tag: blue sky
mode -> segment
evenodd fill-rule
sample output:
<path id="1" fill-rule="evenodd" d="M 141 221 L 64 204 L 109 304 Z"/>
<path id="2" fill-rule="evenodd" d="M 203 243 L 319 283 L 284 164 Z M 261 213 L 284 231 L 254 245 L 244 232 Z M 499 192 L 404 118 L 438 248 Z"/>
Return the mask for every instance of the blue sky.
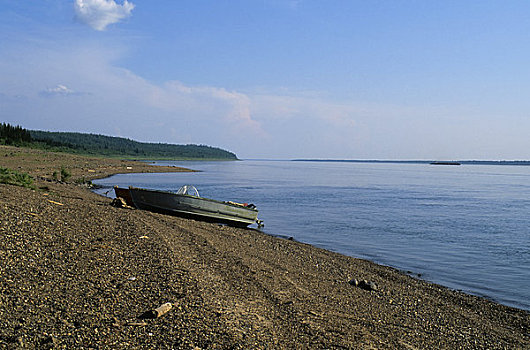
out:
<path id="1" fill-rule="evenodd" d="M 87 0 L 0 0 L 0 120 L 32 129 L 99 133 L 151 142 L 207 144 L 231 150 L 242 158 L 452 159 L 530 159 L 530 3 L 526 1 L 328 1 L 248 0 L 243 1 Z"/>

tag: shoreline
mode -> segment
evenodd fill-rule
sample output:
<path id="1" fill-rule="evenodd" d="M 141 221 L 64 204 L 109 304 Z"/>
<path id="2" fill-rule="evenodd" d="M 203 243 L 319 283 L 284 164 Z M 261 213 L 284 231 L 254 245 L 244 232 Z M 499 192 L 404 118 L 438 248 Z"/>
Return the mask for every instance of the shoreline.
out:
<path id="1" fill-rule="evenodd" d="M 530 348 L 530 313 L 414 278 L 396 269 L 332 252 L 306 244 L 265 234 L 255 230 L 233 228 L 147 212 L 111 207 L 110 199 L 91 192 L 84 186 L 73 183 L 77 178 L 95 179 L 121 172 L 139 172 L 139 163 L 57 154 L 37 153 L 33 150 L 0 147 L 0 166 L 26 172 L 36 178 L 36 186 L 48 188 L 38 191 L 7 185 L 0 185 L 1 234 L 0 260 L 0 316 L 5 324 L 0 330 L 0 344 L 7 348 L 31 347 L 176 348 L 379 348 L 386 349 L 435 348 Z M 173 309 L 161 318 L 139 321 L 138 316 L 167 302 L 173 303 Z M 62 164 L 72 172 L 72 183 L 60 183 L 52 180 L 51 171 Z M 353 279 L 375 283 L 372 290 L 354 284 Z M 160 167 L 146 164 L 140 172 L 162 172 Z M 184 171 L 180 168 L 166 167 L 168 171 Z"/>
<path id="2" fill-rule="evenodd" d="M 276 237 L 279 231 L 293 237 L 302 242 L 350 256 L 369 260 L 376 263 L 396 268 L 410 275 L 466 293 L 482 297 L 504 305 L 530 311 L 528 283 L 524 277 L 524 264 L 517 254 L 505 255 L 506 261 L 501 264 L 495 262 L 503 258 L 503 250 L 518 251 L 516 241 L 524 242 L 524 225 L 513 226 L 518 222 L 524 222 L 526 212 L 517 206 L 499 214 L 499 218 L 493 222 L 484 221 L 479 213 L 486 210 L 495 213 L 496 208 L 517 204 L 518 192 L 495 197 L 495 201 L 482 201 L 480 195 L 470 198 L 459 196 L 457 192 L 465 189 L 458 179 L 463 175 L 447 172 L 431 174 L 437 178 L 456 181 L 453 185 L 445 184 L 444 188 L 422 187 L 426 181 L 432 181 L 427 168 L 410 168 L 395 164 L 383 170 L 360 165 L 361 172 L 382 173 L 399 171 L 401 175 L 418 177 L 399 181 L 407 185 L 396 184 L 392 179 L 384 179 L 385 186 L 394 186 L 391 192 L 384 191 L 389 201 L 394 199 L 403 205 L 422 202 L 420 212 L 410 211 L 406 218 L 398 216 L 395 206 L 388 207 L 381 202 L 378 194 L 372 194 L 359 204 L 347 205 L 358 201 L 353 196 L 347 197 L 340 193 L 340 203 L 320 203 L 322 208 L 298 205 L 296 201 L 282 202 L 282 207 L 292 212 L 289 220 L 282 222 L 277 221 L 276 214 L 282 215 L 275 207 L 275 201 L 259 188 L 253 188 L 248 194 L 239 194 L 241 200 L 254 202 L 261 209 L 259 217 L 271 222 L 261 230 Z M 287 161 L 265 162 L 247 160 L 237 166 L 202 165 L 195 163 L 162 162 L 156 164 L 184 166 L 210 171 L 197 177 L 191 174 L 180 177 L 151 174 L 134 176 L 122 175 L 93 183 L 104 185 L 105 189 L 97 192 L 113 197 L 112 186 L 118 184 L 125 187 L 141 183 L 140 187 L 163 190 L 175 190 L 185 183 L 192 183 L 199 189 L 206 184 L 212 198 L 228 198 L 234 194 L 215 184 L 228 182 L 232 176 L 227 174 L 247 173 L 252 175 L 237 184 L 246 188 L 256 181 L 280 186 L 275 181 L 286 174 L 292 180 L 317 179 L 309 174 L 298 177 L 306 168 L 315 169 L 334 177 L 334 184 L 345 180 L 336 175 L 356 168 L 319 164 L 315 165 L 291 164 Z M 347 211 L 354 219 L 344 222 L 335 217 L 332 223 L 324 216 L 316 221 L 310 219 L 323 210 L 332 216 L 336 205 L 342 205 L 341 210 Z M 305 198 L 306 204 L 313 200 L 321 201 L 314 187 L 293 190 L 293 196 Z M 392 234 L 396 225 L 401 228 L 398 241 L 402 246 L 388 245 L 383 237 L 391 235 L 386 224 L 387 220 L 392 220 Z M 360 220 L 369 210 L 385 212 L 385 220 L 371 221 L 369 231 Z M 451 198 L 449 206 L 441 206 L 439 211 L 430 203 L 424 207 L 422 201 L 433 192 L 444 194 L 435 200 L 445 203 Z M 471 173 L 487 183 L 497 183 L 488 171 L 477 169 Z M 508 169 L 498 169 L 495 174 L 509 177 L 516 181 L 526 172 L 521 170 L 514 173 Z M 488 238 L 487 232 L 494 231 L 511 238 L 496 243 Z M 394 198 L 399 191 L 410 191 L 411 179 L 417 186 L 404 201 Z M 455 212 L 454 199 L 464 200 L 466 210 Z M 465 184 L 466 191 L 481 191 L 480 186 L 476 182 Z M 479 245 L 469 244 L 470 233 Z M 435 238 L 427 240 L 421 236 L 434 234 Z M 427 253 L 431 248 L 435 254 L 433 258 Z M 443 215 L 432 222 L 432 215 Z M 280 169 L 282 175 L 270 175 Z M 392 219 L 388 219 L 388 213 L 394 213 Z M 459 187 L 458 191 L 451 190 L 452 186 Z M 503 225 L 498 223 L 504 221 L 510 224 Z M 377 179 L 377 186 L 383 180 Z M 524 183 L 514 182 L 523 187 Z M 472 228 L 467 225 L 479 225 Z"/>

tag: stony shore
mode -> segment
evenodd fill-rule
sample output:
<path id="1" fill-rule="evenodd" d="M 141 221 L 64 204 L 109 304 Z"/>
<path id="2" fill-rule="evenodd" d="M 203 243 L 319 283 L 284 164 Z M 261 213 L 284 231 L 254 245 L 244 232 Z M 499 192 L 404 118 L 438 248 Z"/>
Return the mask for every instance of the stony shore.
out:
<path id="1" fill-rule="evenodd" d="M 110 199 L 92 193 L 81 181 L 123 172 L 185 171 L 174 167 L 159 168 L 136 162 L 83 157 L 0 146 L 0 166 L 28 173 L 35 177 L 36 190 L 0 184 L 0 348 L 135 349 L 303 349 L 307 348 L 404 349 L 530 349 L 530 313 L 410 277 L 394 269 L 320 249 L 306 244 L 270 236 L 255 230 L 233 228 L 147 212 L 113 207 Z M 162 317 L 142 320 L 140 315 L 169 301 L 174 307 Z M 52 180 L 52 173 L 62 166 L 73 174 L 68 184 Z M 352 279 L 372 281 L 375 290 L 353 285 Z"/>

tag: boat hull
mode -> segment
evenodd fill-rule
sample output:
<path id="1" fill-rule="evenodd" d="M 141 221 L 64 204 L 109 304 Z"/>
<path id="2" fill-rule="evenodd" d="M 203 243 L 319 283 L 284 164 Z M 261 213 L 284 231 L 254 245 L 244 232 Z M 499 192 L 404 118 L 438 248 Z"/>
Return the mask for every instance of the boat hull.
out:
<path id="1" fill-rule="evenodd" d="M 130 194 L 130 192 L 128 188 L 121 188 L 117 186 L 114 187 L 115 194 L 117 198 L 121 198 L 125 200 L 126 204 L 131 207 L 135 207 L 134 203 Z"/>
<path id="2" fill-rule="evenodd" d="M 129 187 L 129 191 L 134 205 L 139 209 L 198 219 L 204 221 L 224 223 L 232 226 L 245 227 L 256 222 L 258 213 L 256 209 L 249 208 L 244 206 L 183 194 L 177 194 L 170 192 Z"/>

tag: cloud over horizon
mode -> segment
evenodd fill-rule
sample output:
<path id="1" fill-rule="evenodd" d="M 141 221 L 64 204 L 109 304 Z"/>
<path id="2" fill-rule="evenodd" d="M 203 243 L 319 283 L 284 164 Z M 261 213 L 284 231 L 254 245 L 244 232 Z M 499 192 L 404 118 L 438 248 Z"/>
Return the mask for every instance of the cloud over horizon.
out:
<path id="1" fill-rule="evenodd" d="M 73 95 L 77 94 L 75 91 L 62 84 L 58 84 L 56 87 L 50 88 L 46 88 L 45 90 L 41 91 L 41 95 L 46 96 L 62 96 Z"/>
<path id="2" fill-rule="evenodd" d="M 449 123 L 442 121 L 452 114 L 448 111 L 437 111 L 442 124 L 431 130 L 421 124 L 423 115 L 437 112 L 432 110 L 379 105 L 364 104 L 357 101 L 335 101 L 315 91 L 299 93 L 286 90 L 276 90 L 253 92 L 208 85 L 193 85 L 177 80 L 155 83 L 132 71 L 115 64 L 117 52 L 113 49 L 99 45 L 90 46 L 65 45 L 51 50 L 36 47 L 26 51 L 22 59 L 16 46 L 0 59 L 0 76 L 5 77 L 0 82 L 0 115 L 7 121 L 31 128 L 55 131 L 79 131 L 126 137 L 147 142 L 208 144 L 230 150 L 242 157 L 293 157 L 402 158 L 409 153 L 418 158 L 427 158 L 434 151 L 428 149 L 423 153 L 418 152 L 418 141 L 430 137 L 424 144 L 432 144 L 440 133 L 444 134 Z M 469 139 L 466 134 L 453 132 L 451 137 Z M 398 145 L 404 149 L 401 153 L 394 152 Z M 380 142 L 383 136 L 387 142 Z"/>
<path id="3" fill-rule="evenodd" d="M 459 106 L 399 105 L 333 98 L 324 91 L 256 88 L 247 90 L 207 84 L 196 85 L 175 78 L 165 81 L 155 82 L 117 63 L 123 53 L 114 45 L 105 45 L 100 43 L 80 44 L 53 42 L 53 48 L 39 45 L 24 46 L 18 41 L 0 55 L 0 116 L 4 121 L 33 129 L 56 131 L 77 131 L 125 137 L 146 142 L 153 142 L 206 144 L 230 150 L 242 158 L 354 158 L 377 159 L 465 159 L 506 158 L 505 154 L 512 154 L 513 159 L 526 159 L 527 130 L 528 120 L 522 115 L 517 133 L 505 131 L 502 121 L 485 109 L 472 109 Z M 462 127 L 461 114 L 465 116 L 478 132 L 475 137 Z M 511 144 L 496 136 L 502 132 L 510 136 Z M 467 152 L 461 151 L 461 145 L 466 145 Z M 518 153 L 509 150 L 517 145 Z M 482 146 L 487 140 L 488 148 Z"/>
<path id="4" fill-rule="evenodd" d="M 249 141 L 267 137 L 260 122 L 251 117 L 250 99 L 246 94 L 213 86 L 193 86 L 177 80 L 173 80 L 158 84 L 149 81 L 131 71 L 113 64 L 116 50 L 94 46 L 89 49 L 70 45 L 52 50 L 33 48 L 20 60 L 16 47 L 12 53 L 0 58 L 0 75 L 6 78 L 0 82 L 0 99 L 1 115 L 9 122 L 15 122 L 29 128 L 45 129 L 56 131 L 81 131 L 114 135 L 132 138 L 140 141 L 155 142 L 208 144 L 237 151 L 237 144 L 242 139 Z M 39 60 L 39 65 L 30 64 L 32 59 Z"/>
<path id="5" fill-rule="evenodd" d="M 126 18 L 130 17 L 135 6 L 134 4 L 124 0 L 122 5 L 118 4 L 113 0 L 75 0 L 74 7 L 77 18 L 82 22 L 99 31 L 104 31 L 108 25 L 117 23 Z"/>

